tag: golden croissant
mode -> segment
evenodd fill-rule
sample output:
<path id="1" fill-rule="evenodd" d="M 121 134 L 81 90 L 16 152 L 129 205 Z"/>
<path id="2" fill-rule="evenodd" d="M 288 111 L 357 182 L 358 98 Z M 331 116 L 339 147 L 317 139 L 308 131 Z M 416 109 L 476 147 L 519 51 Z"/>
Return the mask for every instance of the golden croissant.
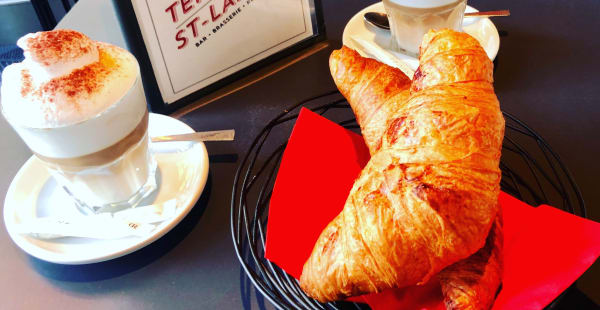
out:
<path id="1" fill-rule="evenodd" d="M 331 71 L 338 87 L 353 107 L 372 155 L 371 159 L 359 176 L 351 190 L 343 210 L 323 231 L 303 269 L 300 285 L 307 294 L 321 301 L 339 300 L 346 297 L 423 283 L 443 269 L 468 257 L 483 247 L 498 210 L 497 201 L 500 177 L 499 162 L 504 123 L 492 85 L 492 64 L 476 40 L 466 34 L 444 30 L 427 33 L 421 47 L 420 66 L 412 83 L 398 71 L 373 61 L 364 62 L 357 57 L 344 60 L 344 49 L 333 54 L 330 60 Z M 457 279 L 456 273 L 447 273 L 451 279 Z"/>
<path id="2" fill-rule="evenodd" d="M 346 47 L 332 54 L 332 71 L 333 77 L 343 94 L 348 98 L 354 98 L 350 102 L 352 108 L 356 115 L 365 141 L 372 156 L 378 151 L 381 145 L 381 138 L 386 128 L 385 124 L 391 117 L 392 112 L 409 97 L 411 83 L 410 79 L 399 70 L 381 63 L 375 60 L 361 57 L 358 53 Z M 492 306 L 496 293 L 501 281 L 501 251 L 502 245 L 501 216 L 498 216 L 489 234 L 484 247 L 466 259 L 460 261 L 446 268 L 440 272 L 439 277 L 447 309 L 488 309 Z M 363 77 L 370 77 L 360 82 L 353 81 Z"/>

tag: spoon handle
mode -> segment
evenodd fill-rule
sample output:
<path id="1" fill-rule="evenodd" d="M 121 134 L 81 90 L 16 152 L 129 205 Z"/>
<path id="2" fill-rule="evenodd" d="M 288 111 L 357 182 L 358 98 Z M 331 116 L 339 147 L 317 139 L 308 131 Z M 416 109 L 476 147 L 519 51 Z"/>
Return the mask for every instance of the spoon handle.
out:
<path id="1" fill-rule="evenodd" d="M 162 136 L 151 137 L 152 142 L 158 142 L 181 141 L 233 141 L 235 134 L 235 130 L 231 129 L 229 130 L 207 131 L 201 132 L 197 132 L 186 134 L 182 134 Z"/>
<path id="2" fill-rule="evenodd" d="M 510 11 L 508 10 L 498 10 L 496 11 L 492 11 L 472 12 L 468 12 L 463 15 L 466 17 L 484 17 L 503 16 L 510 16 Z"/>

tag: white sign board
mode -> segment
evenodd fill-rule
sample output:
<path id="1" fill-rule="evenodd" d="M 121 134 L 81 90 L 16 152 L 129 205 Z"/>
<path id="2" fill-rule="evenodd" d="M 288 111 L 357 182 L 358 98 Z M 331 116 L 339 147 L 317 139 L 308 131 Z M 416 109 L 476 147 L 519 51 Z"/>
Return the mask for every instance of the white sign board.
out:
<path id="1" fill-rule="evenodd" d="M 165 104 L 170 104 L 207 86 L 315 35 L 318 31 L 313 23 L 314 17 L 314 1 L 308 0 L 131 0 L 132 5 L 162 99 Z"/>

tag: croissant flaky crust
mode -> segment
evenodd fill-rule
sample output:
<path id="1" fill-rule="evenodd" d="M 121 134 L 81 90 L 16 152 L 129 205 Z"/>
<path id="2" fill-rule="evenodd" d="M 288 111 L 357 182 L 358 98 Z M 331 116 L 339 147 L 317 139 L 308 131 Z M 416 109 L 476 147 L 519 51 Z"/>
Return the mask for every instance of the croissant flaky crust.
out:
<path id="1" fill-rule="evenodd" d="M 381 139 L 386 129 L 386 123 L 391 117 L 392 112 L 397 110 L 408 99 L 412 81 L 400 70 L 383 64 L 373 59 L 361 57 L 356 51 L 345 47 L 334 52 L 330 58 L 330 67 L 332 76 L 342 95 L 346 98 L 354 98 L 349 101 L 360 126 L 362 135 L 371 155 L 375 154 L 381 147 Z"/>
<path id="2" fill-rule="evenodd" d="M 502 274 L 502 253 L 503 243 L 502 216 L 499 212 L 487 238 L 484 247 L 479 250 L 475 253 L 467 258 L 447 267 L 440 272 L 438 276 L 440 282 L 446 308 L 449 310 L 469 310 L 490 309 L 494 303 L 495 297 L 501 282 Z"/>
<path id="3" fill-rule="evenodd" d="M 420 66 L 411 85 L 401 77 L 398 81 L 394 71 L 375 62 L 354 57 L 345 49 L 333 53 L 330 60 L 332 75 L 338 87 L 355 109 L 361 128 L 374 136 L 365 139 L 373 155 L 355 182 L 342 212 L 324 229 L 303 269 L 300 285 L 307 294 L 321 301 L 329 301 L 366 293 L 378 292 L 385 289 L 423 283 L 446 267 L 473 254 L 483 246 L 498 209 L 497 204 L 500 177 L 499 162 L 504 123 L 492 85 L 492 64 L 476 40 L 463 33 L 444 30 L 428 33 L 423 40 Z"/>

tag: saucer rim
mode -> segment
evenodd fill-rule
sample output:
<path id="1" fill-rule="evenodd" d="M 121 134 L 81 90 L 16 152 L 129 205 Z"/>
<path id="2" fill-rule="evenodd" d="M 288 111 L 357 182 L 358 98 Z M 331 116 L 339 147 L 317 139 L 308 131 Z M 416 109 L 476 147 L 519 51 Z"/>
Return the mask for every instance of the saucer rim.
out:
<path id="1" fill-rule="evenodd" d="M 141 249 L 159 239 L 179 224 L 195 205 L 203 191 L 207 182 L 210 164 L 206 147 L 203 142 L 198 142 L 196 146 L 200 148 L 197 152 L 201 153 L 202 159 L 197 173 L 201 174 L 196 186 L 190 187 L 190 191 L 194 191 L 184 203 L 179 207 L 184 208 L 176 214 L 172 219 L 168 220 L 164 226 L 159 226 L 157 230 L 145 237 L 140 238 L 134 243 L 125 248 L 115 251 L 111 251 L 85 257 L 76 256 L 75 258 L 68 253 L 48 250 L 33 243 L 27 239 L 32 237 L 24 236 L 14 231 L 14 226 L 16 223 L 12 218 L 16 210 L 19 206 L 17 201 L 13 200 L 18 190 L 17 183 L 29 169 L 36 169 L 36 167 L 30 167 L 40 160 L 32 155 L 20 168 L 11 181 L 4 200 L 3 214 L 5 226 L 9 236 L 18 247 L 28 254 L 41 260 L 53 263 L 68 265 L 78 265 L 96 263 L 110 260 L 127 255 Z M 163 118 L 163 121 L 178 122 L 185 127 L 185 133 L 195 132 L 190 126 L 179 120 L 169 116 L 149 112 L 150 118 Z M 60 243 L 60 239 L 54 239 L 53 242 Z M 104 240 L 109 243 L 112 240 Z M 79 238 L 78 239 L 85 240 L 85 238 Z M 91 238 L 89 242 L 94 242 Z M 46 177 L 43 182 L 47 181 Z"/>

